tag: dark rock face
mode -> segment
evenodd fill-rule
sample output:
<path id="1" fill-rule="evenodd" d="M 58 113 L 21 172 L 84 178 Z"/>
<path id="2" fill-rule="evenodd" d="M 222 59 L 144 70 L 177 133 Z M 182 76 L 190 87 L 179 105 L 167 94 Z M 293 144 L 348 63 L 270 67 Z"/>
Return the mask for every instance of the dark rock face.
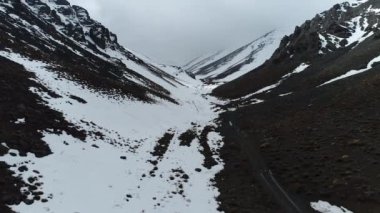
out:
<path id="1" fill-rule="evenodd" d="M 90 16 L 87 10 L 79 6 L 73 5 L 72 7 L 75 11 L 79 20 L 80 24 L 84 25 L 86 25 L 84 26 L 93 24 L 93 20 L 91 20 Z"/>
<path id="2" fill-rule="evenodd" d="M 67 1 L 65 0 L 55 0 L 54 2 L 58 5 L 67 5 L 67 6 L 71 4 Z"/>
<path id="3" fill-rule="evenodd" d="M 6 205 L 16 205 L 21 203 L 23 199 L 21 192 L 20 194 L 20 189 L 23 185 L 23 183 L 20 179 L 13 177 L 14 173 L 8 170 L 9 166 L 2 162 L 0 162 L 0 174 L 2 178 L 0 180 L 0 211 L 6 213 L 13 213 L 9 207 Z M 9 183 L 13 183 L 14 184 L 9 184 Z"/>
<path id="4" fill-rule="evenodd" d="M 85 43 L 89 42 L 84 38 L 87 34 L 94 41 L 96 45 L 103 49 L 107 47 L 117 48 L 121 48 L 117 41 L 116 35 L 112 34 L 109 30 L 99 23 L 91 19 L 89 15 L 88 11 L 81 7 L 77 6 L 73 6 L 71 7 L 70 3 L 65 0 L 59 0 L 52 2 L 50 6 L 40 0 L 28 0 L 27 3 L 32 6 L 32 10 L 36 10 L 38 15 L 42 18 L 47 21 L 52 22 L 62 27 L 63 32 L 76 40 Z M 60 20 L 62 16 L 67 20 Z M 85 26 L 85 28 L 81 26 Z"/>
<path id="5" fill-rule="evenodd" d="M 379 173 L 379 155 L 378 155 L 380 135 L 379 121 L 380 95 L 379 91 L 380 71 L 377 62 L 367 71 L 321 87 L 319 85 L 353 70 L 358 70 L 367 67 L 369 62 L 380 55 L 380 44 L 377 27 L 380 14 L 371 11 L 371 8 L 380 8 L 380 1 L 369 0 L 368 2 L 355 6 L 340 4 L 297 27 L 292 35 L 284 37 L 280 46 L 270 60 L 252 72 L 213 91 L 215 95 L 226 98 L 235 98 L 225 109 L 237 109 L 232 112 L 222 114 L 221 118 L 224 123 L 225 146 L 221 152 L 226 165 L 218 182 L 221 192 L 222 209 L 228 212 L 239 208 L 229 203 L 232 198 L 242 194 L 249 195 L 247 188 L 252 187 L 252 180 L 248 180 L 244 177 L 228 176 L 229 173 L 237 173 L 236 165 L 247 170 L 250 165 L 241 159 L 244 152 L 231 134 L 228 126 L 229 118 L 228 113 L 236 117 L 238 127 L 246 139 L 258 147 L 269 168 L 288 192 L 302 200 L 307 204 L 312 201 L 325 200 L 339 206 L 343 206 L 354 212 L 374 213 L 380 211 L 380 190 Z M 281 212 L 275 209 L 263 210 L 253 204 L 246 208 L 245 203 L 237 202 L 240 208 L 250 209 L 246 212 Z M 294 71 L 302 62 L 311 65 L 300 73 L 285 77 Z M 262 93 L 255 94 L 259 89 L 278 83 L 277 87 Z M 353 42 L 351 36 L 358 32 L 362 33 L 360 43 L 358 38 Z M 265 198 L 258 197 L 250 203 L 264 202 Z M 253 104 L 255 99 L 264 100 L 259 104 Z M 241 97 L 251 94 L 247 99 Z M 234 150 L 234 156 L 229 150 Z M 269 208 L 269 204 L 264 205 Z"/>
<path id="6" fill-rule="evenodd" d="M 111 40 L 111 36 L 109 30 L 106 28 L 102 26 L 94 26 L 90 29 L 89 34 L 89 35 L 91 38 L 100 48 L 105 49 L 107 46 L 107 42 L 112 42 L 115 40 Z M 111 47 L 114 48 L 116 47 Z M 115 38 L 114 36 L 113 38 Z"/>

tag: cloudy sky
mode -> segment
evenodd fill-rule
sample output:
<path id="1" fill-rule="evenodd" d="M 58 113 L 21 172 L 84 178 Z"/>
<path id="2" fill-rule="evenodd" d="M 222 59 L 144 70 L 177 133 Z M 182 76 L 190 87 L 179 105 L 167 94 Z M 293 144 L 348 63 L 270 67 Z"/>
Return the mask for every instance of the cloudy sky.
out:
<path id="1" fill-rule="evenodd" d="M 342 0 L 68 0 L 73 4 L 85 7 L 93 18 L 101 22 L 118 35 L 119 42 L 128 48 L 148 56 L 162 63 L 181 65 L 195 57 L 213 51 L 249 42 L 273 29 L 281 29 L 288 31 L 308 19 L 314 17 L 316 13 L 324 11 L 336 3 L 342 2 Z"/>

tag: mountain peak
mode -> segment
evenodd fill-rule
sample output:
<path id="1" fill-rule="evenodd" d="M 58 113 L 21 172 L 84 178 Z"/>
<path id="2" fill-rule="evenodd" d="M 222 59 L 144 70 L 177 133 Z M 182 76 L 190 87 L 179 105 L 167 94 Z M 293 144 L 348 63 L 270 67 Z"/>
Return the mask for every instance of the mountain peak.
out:
<path id="1" fill-rule="evenodd" d="M 35 15 L 56 26 L 58 30 L 78 41 L 89 45 L 93 44 L 101 49 L 105 49 L 108 47 L 112 49 L 116 49 L 120 46 L 117 42 L 117 36 L 108 30 L 108 29 L 98 22 L 92 20 L 87 10 L 79 6 L 74 5 L 72 6 L 67 0 L 27 0 L 25 1 L 28 6 L 35 14 Z"/>

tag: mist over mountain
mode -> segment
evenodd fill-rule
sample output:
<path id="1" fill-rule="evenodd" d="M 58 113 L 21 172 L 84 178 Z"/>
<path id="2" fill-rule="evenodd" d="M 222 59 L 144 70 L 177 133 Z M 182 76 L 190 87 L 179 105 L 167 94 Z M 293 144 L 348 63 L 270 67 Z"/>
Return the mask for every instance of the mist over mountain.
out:
<path id="1" fill-rule="evenodd" d="M 242 46 L 272 30 L 277 29 L 291 33 L 295 25 L 299 25 L 305 20 L 343 0 L 327 0 L 313 1 L 291 0 L 287 1 L 277 0 L 262 1 L 258 0 L 237 0 L 233 1 L 223 0 L 191 0 L 187 1 L 165 0 L 156 1 L 146 0 L 115 0 L 111 2 L 107 0 L 71 0 L 72 4 L 77 4 L 86 7 L 96 19 L 101 21 L 118 34 L 121 44 L 166 64 L 183 65 L 195 57 L 229 48 L 233 46 Z"/>

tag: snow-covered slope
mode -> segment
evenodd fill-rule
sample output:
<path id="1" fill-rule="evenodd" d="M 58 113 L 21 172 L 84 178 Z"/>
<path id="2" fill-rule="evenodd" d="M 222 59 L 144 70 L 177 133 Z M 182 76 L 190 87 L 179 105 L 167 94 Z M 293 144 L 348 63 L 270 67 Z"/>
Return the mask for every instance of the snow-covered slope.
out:
<path id="1" fill-rule="evenodd" d="M 218 212 L 218 203 L 216 199 L 219 193 L 214 183 L 215 175 L 224 167 L 218 151 L 223 144 L 222 139 L 216 129 L 217 113 L 213 110 L 216 99 L 206 96 L 211 91 L 179 68 L 157 64 L 146 57 L 128 50 L 117 43 L 117 37 L 101 24 L 91 19 L 85 9 L 71 5 L 65 0 L 28 0 L 14 1 L 0 0 L 0 105 L 0 174 L 2 178 L 0 185 L 0 212 L 45 213 L 90 212 L 94 213 L 157 212 Z"/>
<path id="2" fill-rule="evenodd" d="M 274 52 L 279 45 L 284 34 L 279 31 L 272 31 L 257 39 L 250 43 L 238 48 L 233 48 L 222 51 L 195 59 L 184 66 L 183 69 L 190 73 L 192 73 L 200 79 L 217 82 L 227 82 L 235 79 L 258 67 L 271 57 Z"/>
<path id="3" fill-rule="evenodd" d="M 15 52 L 26 54 L 35 59 L 43 59 L 56 64 L 60 64 L 65 67 L 69 66 L 88 66 L 88 71 L 99 73 L 142 89 L 159 96 L 170 96 L 166 87 L 178 86 L 179 82 L 175 78 L 154 65 L 156 64 L 146 57 L 142 57 L 125 48 L 118 43 L 117 36 L 111 32 L 101 24 L 91 18 L 86 10 L 78 6 L 73 6 L 65 0 L 23 0 L 21 1 L 0 1 L 0 15 L 3 20 L 1 24 L 3 49 L 5 47 Z M 40 51 L 40 55 L 32 54 Z M 82 65 L 75 61 L 81 61 Z"/>
<path id="4" fill-rule="evenodd" d="M 13 149 L 11 142 L 5 140 L 2 146 L 9 147 L 8 153 L 0 159 L 11 165 L 17 165 L 11 169 L 26 182 L 31 178 L 41 184 L 34 190 L 42 193 L 38 198 L 31 194 L 26 197 L 25 203 L 10 206 L 15 212 L 63 212 L 121 212 L 198 212 L 202 211 L 217 212 L 218 204 L 215 199 L 218 195 L 218 191 L 213 185 L 212 180 L 222 167 L 222 161 L 218 157 L 218 150 L 222 144 L 222 139 L 214 129 L 213 120 L 216 116 L 209 101 L 199 94 L 207 93 L 200 86 L 189 83 L 185 86 L 172 91 L 175 96 L 184 98 L 179 101 L 180 105 L 164 101 L 159 104 L 150 104 L 102 95 L 74 82 L 61 78 L 50 69 L 48 64 L 40 61 L 31 60 L 14 53 L 0 52 L 0 55 L 24 66 L 27 70 L 36 74 L 35 81 L 47 88 L 50 93 L 31 86 L 30 91 L 39 95 L 48 106 L 64 114 L 64 118 L 81 130 L 86 132 L 86 138 L 82 141 L 67 133 L 55 134 L 47 129 L 41 131 L 43 138 L 53 153 L 43 158 L 36 158 L 32 152 L 24 156 L 19 155 L 17 149 Z M 185 144 L 180 135 L 190 131 L 196 136 Z M 204 139 L 200 135 L 207 125 L 211 128 Z M 16 125 L 32 125 L 27 118 Z M 20 166 L 27 166 L 27 171 L 19 171 Z M 26 194 L 31 190 L 22 187 L 21 191 Z M 207 165 L 206 160 L 214 162 Z M 51 96 L 52 91 L 57 96 Z"/>

